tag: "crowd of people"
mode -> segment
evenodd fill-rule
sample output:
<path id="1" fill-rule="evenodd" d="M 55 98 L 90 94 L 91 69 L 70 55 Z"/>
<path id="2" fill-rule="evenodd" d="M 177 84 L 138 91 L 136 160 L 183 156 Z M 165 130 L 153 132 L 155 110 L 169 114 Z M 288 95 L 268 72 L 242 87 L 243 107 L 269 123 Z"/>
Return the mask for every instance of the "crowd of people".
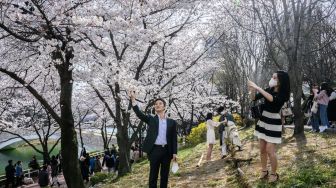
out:
<path id="1" fill-rule="evenodd" d="M 112 148 L 105 151 L 101 162 L 101 156 L 90 156 L 86 151 L 84 147 L 83 149 L 80 155 L 81 155 L 79 159 L 81 172 L 83 179 L 87 182 L 89 182 L 90 177 L 95 174 L 104 170 L 102 169 L 106 169 L 108 173 L 113 173 L 118 174 L 119 162 L 119 153 L 114 144 L 112 144 Z M 131 164 L 139 160 L 139 148 L 136 144 L 135 146 L 131 146 L 130 153 L 130 164 Z"/>
<path id="2" fill-rule="evenodd" d="M 46 160 L 41 169 L 40 165 L 35 156 L 33 156 L 31 161 L 28 164 L 30 175 L 26 177 L 25 176 L 22 164 L 22 161 L 18 161 L 14 165 L 12 160 L 8 160 L 8 164 L 5 168 L 6 178 L 6 182 L 5 187 L 20 187 L 25 184 L 31 184 L 35 181 L 31 178 L 37 178 L 38 183 L 42 187 L 57 185 L 60 186 L 57 177 L 61 170 L 61 155 L 59 154 L 56 156 L 52 156 L 50 160 Z"/>
<path id="3" fill-rule="evenodd" d="M 61 168 L 61 161 L 59 156 L 52 156 L 50 161 L 46 161 L 43 165 L 38 174 L 38 183 L 40 186 L 41 187 L 48 187 L 49 185 L 52 187 L 55 185 L 60 186 L 61 184 L 59 181 L 58 176 L 60 172 Z"/>
<path id="4" fill-rule="evenodd" d="M 105 151 L 102 160 L 100 155 L 95 156 L 91 156 L 87 153 L 85 148 L 81 151 L 79 160 L 80 168 L 83 179 L 87 182 L 89 182 L 89 178 L 93 175 L 106 169 L 108 173 L 118 173 L 119 161 L 119 153 L 114 144 L 112 144 L 112 148 Z M 28 164 L 30 172 L 30 176 L 37 180 L 38 184 L 42 187 L 55 186 L 60 186 L 61 184 L 58 177 L 62 170 L 62 158 L 59 152 L 57 156 L 52 156 L 50 160 L 46 160 L 41 167 L 35 155 Z M 8 160 L 8 164 L 5 168 L 6 176 L 6 182 L 5 187 L 19 187 L 26 184 L 34 183 L 33 179 L 25 177 L 24 171 L 22 165 L 22 161 L 17 161 L 14 165 L 12 160 Z M 140 152 L 137 144 L 131 146 L 130 155 L 130 165 L 138 161 Z M 27 182 L 28 179 L 32 182 Z"/>
<path id="5" fill-rule="evenodd" d="M 324 82 L 319 86 L 316 84 L 313 85 L 310 93 L 311 93 L 304 108 L 305 113 L 309 118 L 308 122 L 307 124 L 312 126 L 312 131 L 315 132 L 324 132 L 327 128 L 331 128 L 332 126 L 329 121 L 336 121 L 336 119 L 335 115 L 330 115 L 333 113 L 329 113 L 329 117 L 328 115 L 328 111 L 332 112 L 336 110 L 331 109 L 330 103 L 333 103 L 336 98 L 336 92 L 325 82 Z"/>
<path id="6" fill-rule="evenodd" d="M 99 172 L 102 172 L 104 165 L 107 169 L 108 173 L 115 172 L 116 174 L 118 169 L 119 163 L 119 156 L 117 151 L 114 145 L 112 145 L 112 148 L 105 151 L 104 154 L 102 162 L 101 163 L 101 158 L 99 155 L 95 156 L 90 156 L 88 152 L 87 154 L 85 147 L 81 152 L 79 160 L 81 173 L 84 180 L 84 181 L 89 182 L 91 176 Z"/>

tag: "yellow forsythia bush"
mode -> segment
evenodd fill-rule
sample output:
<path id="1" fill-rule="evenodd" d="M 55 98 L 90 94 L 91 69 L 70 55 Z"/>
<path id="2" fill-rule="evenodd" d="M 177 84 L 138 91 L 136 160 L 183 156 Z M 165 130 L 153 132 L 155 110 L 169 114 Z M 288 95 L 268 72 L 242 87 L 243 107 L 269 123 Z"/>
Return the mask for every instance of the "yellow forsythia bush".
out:
<path id="1" fill-rule="evenodd" d="M 197 126 L 191 129 L 191 131 L 189 135 L 187 136 L 186 141 L 188 144 L 189 145 L 193 146 L 206 141 L 206 133 L 207 131 L 206 122 L 202 122 Z M 212 119 L 218 123 L 220 116 L 216 116 Z M 217 128 L 215 131 L 216 135 L 218 134 Z"/>
<path id="2" fill-rule="evenodd" d="M 237 113 L 234 113 L 232 114 L 234 119 L 237 126 L 243 126 L 243 121 L 241 116 Z"/>

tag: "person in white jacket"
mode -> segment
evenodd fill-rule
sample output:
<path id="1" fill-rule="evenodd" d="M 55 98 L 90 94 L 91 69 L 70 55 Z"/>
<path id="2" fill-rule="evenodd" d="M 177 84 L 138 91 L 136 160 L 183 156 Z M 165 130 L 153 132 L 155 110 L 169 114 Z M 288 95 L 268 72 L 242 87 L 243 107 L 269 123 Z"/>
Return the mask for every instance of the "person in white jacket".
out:
<path id="1" fill-rule="evenodd" d="M 207 158 L 206 156 L 207 161 L 210 161 L 211 159 L 211 155 L 213 147 L 213 146 L 215 143 L 215 133 L 214 128 L 219 126 L 222 123 L 224 123 L 224 121 L 222 122 L 216 122 L 212 120 L 213 116 L 213 114 L 212 113 L 208 113 L 206 117 L 206 123 L 207 131 L 207 135 L 206 135 L 208 147 L 207 152 Z"/>
<path id="2" fill-rule="evenodd" d="M 228 142 L 238 147 L 238 151 L 241 151 L 241 145 L 242 147 L 241 141 L 239 137 L 238 131 L 236 126 L 234 122 L 232 121 L 224 120 L 224 124 L 226 125 L 225 131 L 223 133 L 223 142 L 224 142 L 222 146 L 222 158 L 225 158 L 227 154 L 227 144 L 226 146 L 225 142 Z"/>

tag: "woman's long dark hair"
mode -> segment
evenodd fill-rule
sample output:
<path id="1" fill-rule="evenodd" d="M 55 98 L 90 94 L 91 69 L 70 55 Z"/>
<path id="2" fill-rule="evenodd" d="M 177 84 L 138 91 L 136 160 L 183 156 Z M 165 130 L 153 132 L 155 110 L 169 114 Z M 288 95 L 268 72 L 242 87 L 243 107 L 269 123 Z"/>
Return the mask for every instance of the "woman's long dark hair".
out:
<path id="1" fill-rule="evenodd" d="M 212 120 L 213 114 L 212 113 L 208 113 L 206 116 L 206 120 Z"/>
<path id="2" fill-rule="evenodd" d="M 219 106 L 221 107 L 218 107 L 216 111 L 217 111 L 218 115 L 219 114 L 224 111 L 225 108 L 223 106 Z"/>
<path id="3" fill-rule="evenodd" d="M 277 75 L 279 82 L 279 94 L 283 96 L 284 96 L 285 101 L 288 101 L 290 98 L 290 79 L 288 73 L 284 71 L 280 70 L 276 72 L 277 74 Z"/>
<path id="4" fill-rule="evenodd" d="M 333 91 L 329 86 L 327 82 L 323 82 L 321 85 L 320 91 L 325 90 L 328 96 L 330 97 L 330 96 Z"/>

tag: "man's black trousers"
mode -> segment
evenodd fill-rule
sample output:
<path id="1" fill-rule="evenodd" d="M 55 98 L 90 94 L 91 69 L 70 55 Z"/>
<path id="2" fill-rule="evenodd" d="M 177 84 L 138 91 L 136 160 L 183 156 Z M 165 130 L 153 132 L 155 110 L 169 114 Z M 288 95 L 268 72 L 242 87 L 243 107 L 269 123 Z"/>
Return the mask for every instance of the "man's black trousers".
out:
<path id="1" fill-rule="evenodd" d="M 167 145 L 163 146 L 159 145 L 154 145 L 154 146 L 148 158 L 149 158 L 150 164 L 149 186 L 151 188 L 156 188 L 157 186 L 157 182 L 159 170 L 160 170 L 160 188 L 167 188 L 168 183 L 168 179 L 170 166 L 171 158 L 169 154 Z"/>

